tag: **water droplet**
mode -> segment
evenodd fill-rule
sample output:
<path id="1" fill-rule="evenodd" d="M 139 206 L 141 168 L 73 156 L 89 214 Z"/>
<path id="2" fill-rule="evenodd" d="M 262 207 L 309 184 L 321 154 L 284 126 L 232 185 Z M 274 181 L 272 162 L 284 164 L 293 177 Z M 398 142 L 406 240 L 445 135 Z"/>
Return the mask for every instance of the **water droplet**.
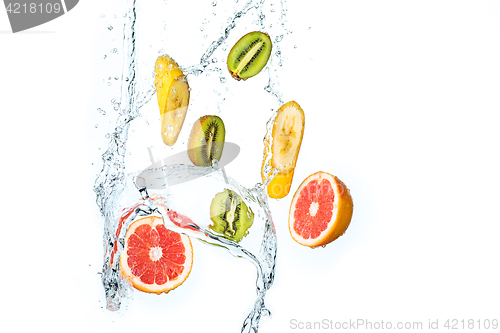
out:
<path id="1" fill-rule="evenodd" d="M 107 55 L 104 55 L 103 59 L 106 59 L 107 57 Z"/>
<path id="2" fill-rule="evenodd" d="M 114 13 L 113 18 L 117 18 L 117 15 L 115 14 Z"/>
<path id="3" fill-rule="evenodd" d="M 224 77 L 220 77 L 220 82 L 222 83 L 224 83 L 228 80 Z"/>
<path id="4" fill-rule="evenodd" d="M 115 104 L 116 100 L 114 97 L 112 100 L 111 98 L 111 103 L 114 104 Z"/>
<path id="5" fill-rule="evenodd" d="M 94 127 L 97 128 L 98 128 L 98 124 L 95 124 Z"/>
<path id="6" fill-rule="evenodd" d="M 99 110 L 97 111 L 103 115 L 106 115 L 106 112 L 100 108 L 96 109 Z"/>
<path id="7" fill-rule="evenodd" d="M 172 132 L 173 128 L 172 126 L 168 126 L 167 128 L 170 132 L 171 130 Z"/>
<path id="8" fill-rule="evenodd" d="M 103 18 L 106 16 L 103 14 L 101 14 L 100 17 Z"/>
<path id="9" fill-rule="evenodd" d="M 204 31 L 205 30 L 204 27 L 200 27 L 200 31 Z"/>
<path id="10" fill-rule="evenodd" d="M 217 1 L 213 0 L 215 1 L 212 1 L 212 6 L 216 6 L 217 5 Z"/>
<path id="11" fill-rule="evenodd" d="M 105 136 L 106 139 L 109 139 L 110 138 L 110 134 L 108 132 Z"/>
<path id="12" fill-rule="evenodd" d="M 108 30 L 110 31 L 114 29 L 113 28 L 110 24 L 110 26 L 108 26 Z"/>
<path id="13" fill-rule="evenodd" d="M 268 309 L 264 308 L 261 311 L 261 316 L 264 317 L 270 317 L 271 315 L 270 311 Z"/>
<path id="14" fill-rule="evenodd" d="M 205 38 L 205 39 L 209 36 L 205 34 L 204 36 L 203 34 L 203 38 Z"/>
<path id="15" fill-rule="evenodd" d="M 182 113 L 179 113 L 178 115 L 177 113 L 177 117 L 180 117 L 178 118 L 182 117 Z"/>
<path id="16" fill-rule="evenodd" d="M 111 82 L 108 82 L 107 85 L 110 86 L 111 84 Z"/>
<path id="17" fill-rule="evenodd" d="M 297 45 L 294 45 L 294 49 L 297 49 Z"/>
<path id="18" fill-rule="evenodd" d="M 274 14 L 275 10 L 273 7 L 271 10 L 270 8 L 270 12 L 273 12 Z"/>
<path id="19" fill-rule="evenodd" d="M 117 80 L 120 78 L 118 77 L 113 78 L 116 80 Z"/>
<path id="20" fill-rule="evenodd" d="M 111 51 L 111 53 L 117 53 L 118 49 L 117 51 L 117 48 L 113 48 Z"/>

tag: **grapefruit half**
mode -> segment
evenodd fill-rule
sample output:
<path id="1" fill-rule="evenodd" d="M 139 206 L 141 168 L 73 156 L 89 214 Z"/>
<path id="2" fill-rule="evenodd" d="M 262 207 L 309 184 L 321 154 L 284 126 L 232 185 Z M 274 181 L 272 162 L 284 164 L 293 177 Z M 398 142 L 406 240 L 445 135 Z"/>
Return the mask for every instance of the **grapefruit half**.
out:
<path id="1" fill-rule="evenodd" d="M 135 221 L 129 226 L 125 238 L 125 246 L 120 258 L 120 269 L 122 274 L 136 289 L 150 293 L 166 293 L 182 284 L 188 277 L 192 268 L 193 256 L 192 245 L 188 236 L 170 231 L 165 227 L 161 218 L 156 216 L 148 216 Z"/>
<path id="2" fill-rule="evenodd" d="M 351 221 L 353 210 L 353 202 L 349 191 L 343 182 L 336 177 L 326 172 L 319 171 L 309 176 L 304 180 L 295 193 L 291 203 L 289 215 L 289 230 L 292 237 L 299 244 L 313 248 L 319 246 L 323 246 L 335 240 L 345 232 Z"/>

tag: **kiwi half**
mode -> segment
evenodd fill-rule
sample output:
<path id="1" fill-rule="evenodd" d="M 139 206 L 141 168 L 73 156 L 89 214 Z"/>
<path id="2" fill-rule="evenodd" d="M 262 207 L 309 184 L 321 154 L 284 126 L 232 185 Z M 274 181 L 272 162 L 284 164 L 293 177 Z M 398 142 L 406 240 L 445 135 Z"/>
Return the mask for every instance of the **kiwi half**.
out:
<path id="1" fill-rule="evenodd" d="M 221 118 L 217 116 L 206 115 L 197 120 L 194 124 L 188 142 L 188 155 L 192 163 L 197 166 L 212 166 L 213 160 L 220 160 L 223 150 L 225 139 L 225 127 Z"/>
<path id="2" fill-rule="evenodd" d="M 252 211 L 235 191 L 225 189 L 224 191 L 217 194 L 212 201 L 210 211 L 211 219 L 213 223 L 209 226 L 211 230 L 235 242 L 238 242 L 247 235 L 248 229 L 253 225 L 254 215 Z"/>
<path id="3" fill-rule="evenodd" d="M 233 47 L 229 53 L 227 61 L 228 70 L 236 80 L 244 80 L 257 74 L 265 67 L 270 56 L 272 48 L 272 43 L 270 37 L 266 33 L 255 31 L 247 34 L 240 39 Z"/>

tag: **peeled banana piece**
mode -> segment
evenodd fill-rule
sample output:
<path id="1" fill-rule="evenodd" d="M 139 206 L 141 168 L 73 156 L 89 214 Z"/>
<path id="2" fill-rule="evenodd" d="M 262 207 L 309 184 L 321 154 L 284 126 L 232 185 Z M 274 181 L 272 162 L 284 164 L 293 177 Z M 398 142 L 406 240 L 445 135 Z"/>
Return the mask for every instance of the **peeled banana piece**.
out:
<path id="1" fill-rule="evenodd" d="M 162 55 L 156 60 L 155 67 L 155 85 L 160 112 L 161 124 L 161 133 L 163 141 L 166 145 L 171 146 L 175 144 L 182 128 L 187 112 L 189 103 L 190 95 L 189 85 L 185 76 L 177 63 L 172 58 L 167 55 Z"/>
<path id="2" fill-rule="evenodd" d="M 273 124 L 272 133 L 272 143 L 270 148 L 266 145 L 270 145 L 269 141 L 265 142 L 266 146 L 264 159 L 262 169 L 262 178 L 264 182 L 271 175 L 264 172 L 268 151 L 272 154 L 269 164 L 272 169 L 277 169 L 278 173 L 274 177 L 267 187 L 268 195 L 272 198 L 280 199 L 286 196 L 290 190 L 296 163 L 300 149 L 305 125 L 305 118 L 303 110 L 296 101 L 291 101 L 281 106 L 278 111 Z"/>

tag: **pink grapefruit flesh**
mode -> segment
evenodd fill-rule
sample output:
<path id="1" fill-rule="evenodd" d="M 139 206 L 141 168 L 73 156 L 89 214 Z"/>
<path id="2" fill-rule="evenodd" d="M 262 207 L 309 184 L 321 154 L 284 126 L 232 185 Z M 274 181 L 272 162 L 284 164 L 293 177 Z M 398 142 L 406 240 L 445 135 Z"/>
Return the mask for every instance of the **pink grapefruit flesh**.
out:
<path id="1" fill-rule="evenodd" d="M 311 175 L 304 180 L 295 193 L 291 205 L 289 215 L 289 230 L 292 237 L 299 244 L 313 248 L 319 246 L 323 246 L 335 240 L 345 232 L 351 221 L 353 210 L 353 203 L 350 192 L 342 181 L 328 173 L 320 171 Z"/>

